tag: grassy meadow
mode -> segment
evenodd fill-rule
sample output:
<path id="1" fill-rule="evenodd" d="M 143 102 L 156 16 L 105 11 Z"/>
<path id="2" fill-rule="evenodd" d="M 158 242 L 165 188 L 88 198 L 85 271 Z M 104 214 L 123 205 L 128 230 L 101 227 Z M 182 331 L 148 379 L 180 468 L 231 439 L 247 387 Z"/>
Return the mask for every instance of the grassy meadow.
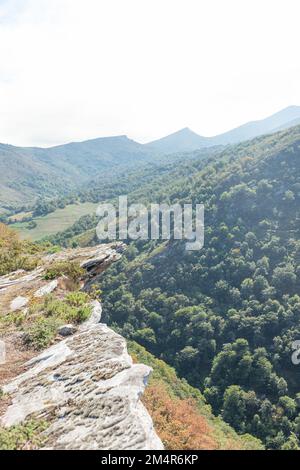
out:
<path id="1" fill-rule="evenodd" d="M 96 210 L 98 204 L 86 202 L 86 203 L 69 205 L 62 209 L 58 209 L 51 213 L 41 217 L 37 217 L 32 220 L 38 225 L 33 229 L 28 228 L 28 222 L 18 222 L 11 225 L 11 227 L 18 232 L 21 238 L 34 241 L 40 240 L 46 236 L 55 234 L 68 228 L 82 216 L 89 214 L 93 214 Z"/>

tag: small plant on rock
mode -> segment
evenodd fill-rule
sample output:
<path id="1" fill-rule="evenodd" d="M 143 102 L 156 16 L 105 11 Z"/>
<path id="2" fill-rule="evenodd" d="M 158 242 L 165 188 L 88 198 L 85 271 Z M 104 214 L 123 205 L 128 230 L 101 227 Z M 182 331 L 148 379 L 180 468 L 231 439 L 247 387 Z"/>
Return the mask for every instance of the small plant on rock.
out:
<path id="1" fill-rule="evenodd" d="M 50 265 L 47 270 L 44 277 L 47 280 L 52 280 L 62 276 L 66 276 L 73 281 L 78 281 L 85 275 L 85 270 L 81 267 L 79 263 L 72 261 L 59 261 Z"/>
<path id="2" fill-rule="evenodd" d="M 87 304 L 89 300 L 89 295 L 86 293 L 76 291 L 78 292 L 72 292 L 67 295 L 65 301 L 70 305 L 75 307 L 79 307 L 83 306 Z"/>
<path id="3" fill-rule="evenodd" d="M 25 344 L 29 345 L 35 349 L 38 350 L 45 348 L 53 341 L 56 335 L 57 330 L 61 323 L 57 318 L 51 318 L 39 317 L 29 328 L 25 330 L 24 341 Z"/>
<path id="4" fill-rule="evenodd" d="M 57 329 L 65 323 L 72 323 L 79 324 L 88 319 L 91 314 L 92 308 L 89 302 L 90 299 L 87 293 L 79 292 L 75 292 L 67 295 L 64 300 L 58 299 L 51 295 L 46 296 L 43 302 L 32 307 L 29 312 L 28 317 L 31 323 L 25 331 L 24 340 L 25 344 L 29 345 L 35 349 L 42 349 L 48 346 L 56 338 Z"/>

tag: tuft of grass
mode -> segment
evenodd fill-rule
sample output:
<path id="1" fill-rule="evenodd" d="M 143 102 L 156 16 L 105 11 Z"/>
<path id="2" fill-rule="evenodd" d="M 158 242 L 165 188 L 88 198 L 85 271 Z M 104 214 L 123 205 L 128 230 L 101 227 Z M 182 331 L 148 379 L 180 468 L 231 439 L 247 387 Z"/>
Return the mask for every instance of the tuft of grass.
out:
<path id="1" fill-rule="evenodd" d="M 72 292 L 67 295 L 65 300 L 68 304 L 68 305 L 76 307 L 81 307 L 87 304 L 88 303 L 90 298 L 88 294 L 87 293 L 76 291 L 78 292 Z"/>
<path id="2" fill-rule="evenodd" d="M 80 324 L 90 317 L 92 308 L 89 304 L 90 299 L 88 295 L 82 292 L 74 292 L 68 294 L 64 300 L 57 299 L 51 295 L 46 296 L 43 302 L 35 305 L 29 310 L 28 317 L 30 321 L 29 325 L 25 330 L 24 340 L 25 344 L 38 350 L 45 348 L 53 342 L 56 336 L 58 327 L 66 323 L 71 323 Z"/>
<path id="3" fill-rule="evenodd" d="M 28 239 L 34 241 L 38 241 L 44 239 L 44 237 L 52 236 L 71 227 L 81 217 L 90 214 L 94 214 L 98 205 L 97 203 L 85 202 L 87 203 L 72 204 L 67 206 L 63 209 L 56 209 L 55 211 L 43 216 L 34 217 L 33 220 L 37 225 L 35 229 L 29 230 L 27 227 L 27 222 L 23 221 L 19 221 L 12 225 L 20 235 L 21 239 Z"/>
<path id="4" fill-rule="evenodd" d="M 23 324 L 26 318 L 26 314 L 23 312 L 12 312 L 0 317 L 0 331 L 3 327 L 5 329 L 10 326 L 14 326 L 19 327 Z"/>
<path id="5" fill-rule="evenodd" d="M 43 442 L 42 432 L 47 428 L 47 423 L 43 421 L 31 420 L 26 423 L 19 425 L 14 426 L 8 429 L 0 427 L 0 450 L 24 450 L 35 449 L 39 447 Z"/>
<path id="6" fill-rule="evenodd" d="M 34 323 L 25 331 L 24 340 L 23 338 L 25 344 L 37 350 L 40 350 L 45 348 L 51 344 L 56 336 L 58 328 L 62 322 L 55 318 L 51 318 L 38 317 Z"/>

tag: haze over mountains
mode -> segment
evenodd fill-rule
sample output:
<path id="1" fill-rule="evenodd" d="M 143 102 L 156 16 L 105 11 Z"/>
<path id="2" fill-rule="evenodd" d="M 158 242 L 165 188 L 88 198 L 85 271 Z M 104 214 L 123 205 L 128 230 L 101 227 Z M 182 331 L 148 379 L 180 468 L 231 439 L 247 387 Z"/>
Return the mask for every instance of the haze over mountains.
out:
<path id="1" fill-rule="evenodd" d="M 232 144 L 251 139 L 261 135 L 274 132 L 300 124 L 300 106 L 290 106 L 262 120 L 250 122 L 229 131 L 213 137 L 205 137 L 197 134 L 188 128 L 185 128 L 170 135 L 149 143 L 147 145 L 148 148 L 166 153 L 171 153 L 179 151 L 192 151 L 202 147 L 208 147 L 216 145 L 223 145 Z"/>
<path id="2" fill-rule="evenodd" d="M 146 164 L 160 164 L 163 159 L 176 161 L 180 153 L 217 146 L 238 143 L 265 134 L 270 133 L 296 125 L 300 123 L 300 106 L 291 106 L 263 120 L 248 123 L 223 134 L 213 137 L 203 137 L 186 128 L 163 138 L 147 144 L 141 144 L 124 136 L 108 137 L 66 144 L 50 148 L 22 147 L 0 144 L 0 209 L 9 209 L 20 205 L 34 203 L 38 198 L 55 196 L 65 194 L 86 184 L 93 179 L 100 178 L 116 177 L 131 169 L 135 169 Z M 169 157 L 162 157 L 168 153 Z"/>

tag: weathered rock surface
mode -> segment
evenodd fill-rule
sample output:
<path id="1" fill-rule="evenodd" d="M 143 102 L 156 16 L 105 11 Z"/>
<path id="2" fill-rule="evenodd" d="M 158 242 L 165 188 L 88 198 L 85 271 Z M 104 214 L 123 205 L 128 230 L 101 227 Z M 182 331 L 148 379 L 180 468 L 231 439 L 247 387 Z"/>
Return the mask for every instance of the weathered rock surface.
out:
<path id="1" fill-rule="evenodd" d="M 12 397 L 12 402 L 2 419 L 2 426 L 11 426 L 19 423 L 30 417 L 40 417 L 50 420 L 50 426 L 45 432 L 46 448 L 57 449 L 162 449 L 163 447 L 153 428 L 152 420 L 140 400 L 140 396 L 143 391 L 151 369 L 143 365 L 133 365 L 130 357 L 127 352 L 125 340 L 103 324 L 94 324 L 90 322 L 82 325 L 78 333 L 48 349 L 28 363 L 29 369 L 9 384 L 3 387 L 3 391 Z"/>
<path id="2" fill-rule="evenodd" d="M 105 449 L 109 450 L 152 449 L 163 449 L 163 445 L 154 430 L 152 420 L 140 399 L 152 369 L 144 365 L 134 365 L 127 352 L 125 339 L 100 322 L 102 310 L 100 303 L 94 300 L 91 304 L 93 308 L 90 318 L 81 326 L 65 325 L 60 334 L 67 333 L 72 335 L 58 342 L 27 363 L 24 372 L 2 387 L 3 392 L 9 395 L 11 402 L 0 420 L 0 426 L 10 427 L 29 419 L 40 419 L 48 421 L 48 427 L 44 433 L 45 441 L 44 447 L 52 449 Z M 32 300 L 39 298 L 54 290 L 62 295 L 61 283 L 44 281 L 44 272 L 53 261 L 78 261 L 87 271 L 84 287 L 88 288 L 89 283 L 110 264 L 120 257 L 119 253 L 123 248 L 122 244 L 111 244 L 85 249 L 67 250 L 44 258 L 44 264 L 30 273 L 20 271 L 0 278 L 0 310 L 4 311 L 17 296 Z"/>

